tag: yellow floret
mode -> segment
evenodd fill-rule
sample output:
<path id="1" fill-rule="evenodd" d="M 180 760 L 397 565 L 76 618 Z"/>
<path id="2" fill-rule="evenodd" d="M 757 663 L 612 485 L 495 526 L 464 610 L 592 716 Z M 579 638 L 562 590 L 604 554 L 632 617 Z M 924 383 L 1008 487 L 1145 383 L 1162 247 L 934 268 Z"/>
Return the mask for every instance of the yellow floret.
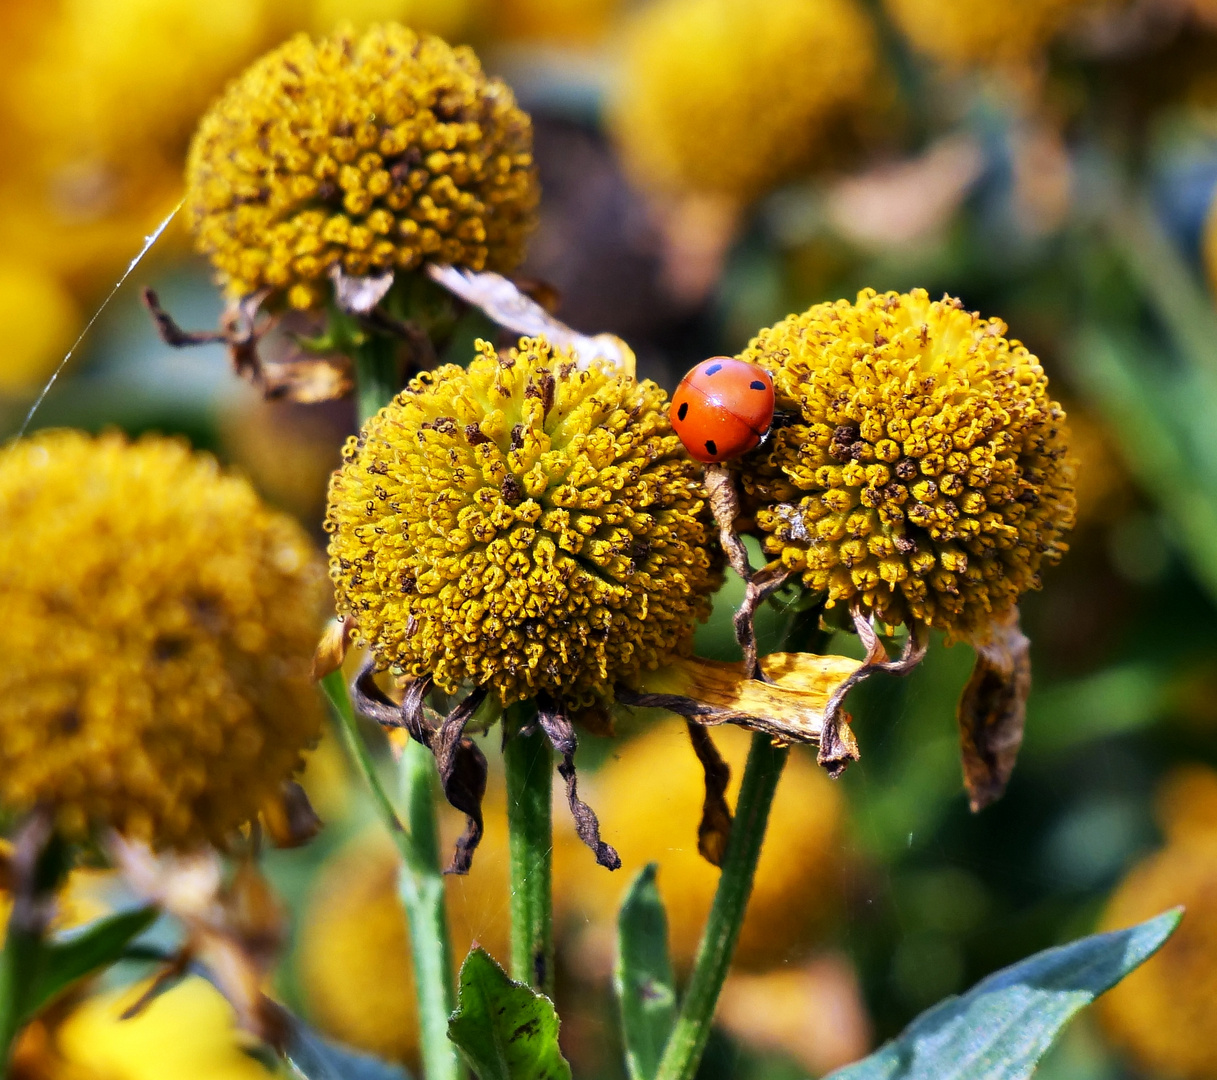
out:
<path id="1" fill-rule="evenodd" d="M 646 7 L 629 26 L 611 119 L 627 167 L 638 183 L 654 190 L 722 195 L 741 202 L 751 200 L 810 164 L 831 144 L 836 127 L 847 115 L 875 101 L 877 61 L 873 28 L 854 0 L 768 0 L 760 5 L 735 0 L 662 0 Z"/>
<path id="2" fill-rule="evenodd" d="M 517 348 L 498 354 L 484 341 L 467 370 L 450 364 L 417 377 L 344 448 L 344 466 L 332 478 L 326 528 L 332 535 L 329 552 L 339 612 L 356 618 L 358 642 L 370 645 L 380 664 L 405 677 L 429 675 L 449 693 L 465 682 L 491 687 L 505 704 L 547 692 L 572 708 L 611 696 L 613 685 L 688 649 L 694 623 L 709 612 L 708 596 L 718 579 L 708 551 L 708 515 L 697 469 L 670 428 L 662 390 L 607 369 L 577 370 L 571 352 L 525 337 Z"/>
<path id="3" fill-rule="evenodd" d="M 187 170 L 186 213 L 199 250 L 210 257 L 229 295 L 242 296 L 267 287 L 302 309 L 322 303 L 326 277 L 334 267 L 356 276 L 416 268 L 425 260 L 507 272 L 520 263 L 538 199 L 530 123 L 503 82 L 485 76 L 473 51 L 388 23 L 356 36 L 348 32 L 316 42 L 301 34 L 253 64 L 204 115 L 192 145 Z"/>
<path id="4" fill-rule="evenodd" d="M 175 440 L 147 438 L 131 444 L 115 433 L 95 439 L 74 431 L 52 431 L 12 443 L 0 453 L 0 589 L 5 608 L 0 634 L 0 804 L 13 812 L 50 804 L 64 832 L 77 836 L 97 822 L 159 845 L 184 846 L 205 840 L 219 842 L 253 816 L 300 764 L 302 752 L 319 734 L 320 706 L 307 674 L 325 593 L 323 572 L 310 541 L 294 521 L 265 507 L 245 480 L 222 474 L 215 461 Z"/>
<path id="5" fill-rule="evenodd" d="M 830 602 L 856 604 L 888 625 L 919 621 L 957 638 L 983 639 L 994 619 L 1006 613 L 1024 591 L 1039 586 L 1039 570 L 1067 550 L 1062 538 L 1074 521 L 1073 463 L 1067 452 L 1064 411 L 1048 394 L 1047 379 L 1037 359 L 1018 342 L 1007 340 L 1005 323 L 968 313 L 957 300 L 930 301 L 924 290 L 880 295 L 866 289 L 856 300 L 820 304 L 762 331 L 740 357 L 765 367 L 774 377 L 778 409 L 794 419 L 775 430 L 769 443 L 736 463 L 767 552 Z"/>

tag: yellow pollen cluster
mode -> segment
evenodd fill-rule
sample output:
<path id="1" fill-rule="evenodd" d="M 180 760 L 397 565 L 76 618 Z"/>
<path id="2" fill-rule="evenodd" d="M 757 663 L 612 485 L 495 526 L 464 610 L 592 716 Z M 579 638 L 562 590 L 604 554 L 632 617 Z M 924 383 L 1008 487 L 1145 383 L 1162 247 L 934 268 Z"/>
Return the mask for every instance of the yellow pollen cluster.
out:
<path id="1" fill-rule="evenodd" d="M 824 149 L 846 114 L 874 103 L 877 62 L 873 28 L 854 0 L 770 0 L 758 5 L 729 0 L 658 0 L 635 17 L 625 39 L 623 65 L 610 118 L 627 167 L 640 185 L 662 191 L 707 193 L 747 202 L 806 166 Z"/>
<path id="2" fill-rule="evenodd" d="M 608 369 L 577 370 L 571 355 L 538 337 L 498 355 L 485 341 L 467 370 L 451 365 L 418 376 L 344 448 L 344 466 L 332 478 L 326 528 L 332 535 L 329 552 L 339 611 L 357 619 L 359 636 L 396 675 L 430 675 L 449 693 L 464 683 L 490 686 L 506 704 L 545 692 L 574 707 L 610 696 L 614 685 L 687 649 L 695 621 L 709 613 L 709 594 L 719 581 L 707 548 L 707 512 L 698 470 L 670 428 L 663 391 Z"/>
<path id="3" fill-rule="evenodd" d="M 920 621 L 958 638 L 983 639 L 993 618 L 1007 610 L 1025 590 L 1038 587 L 1040 566 L 1056 562 L 1067 547 L 1061 539 L 1074 520 L 1073 463 L 1067 454 L 1064 410 L 1048 396 L 1047 379 L 1036 358 L 1017 342 L 1007 341 L 1005 324 L 965 311 L 958 300 L 931 301 L 924 290 L 880 295 L 866 289 L 856 300 L 817 305 L 759 333 L 740 358 L 763 365 L 774 377 L 778 409 L 794 418 L 738 466 L 768 552 L 829 600 L 859 604 L 887 625 Z"/>
<path id="4" fill-rule="evenodd" d="M 326 275 L 337 266 L 353 277 L 414 268 L 426 260 L 508 272 L 520 262 L 539 196 L 532 156 L 531 123 L 503 82 L 485 76 L 473 51 L 388 23 L 356 37 L 347 32 L 316 43 L 301 34 L 259 60 L 230 86 L 200 122 L 188 159 L 186 208 L 198 249 L 210 257 L 231 297 L 266 288 L 285 295 L 294 308 L 311 308 L 323 303 Z"/>
<path id="5" fill-rule="evenodd" d="M 0 635 L 0 806 L 19 813 L 39 804 L 53 806 L 64 834 L 81 835 L 93 824 L 105 824 L 153 844 L 184 847 L 205 840 L 219 843 L 271 799 L 300 763 L 302 750 L 319 734 L 320 709 L 308 672 L 325 598 L 325 575 L 314 549 L 296 522 L 265 507 L 246 481 L 222 474 L 214 460 L 170 439 L 146 438 L 131 444 L 115 433 L 95 439 L 72 431 L 53 431 L 10 444 L 0 455 L 0 593 L 5 603 Z"/>
<path id="6" fill-rule="evenodd" d="M 1043 49 L 1070 20 L 1086 9 L 1100 6 L 1109 0 L 1020 0 L 1016 3 L 995 3 L 991 0 L 885 0 L 894 22 L 918 50 L 946 64 L 963 66 L 992 63 L 1013 63 L 1027 60 Z"/>

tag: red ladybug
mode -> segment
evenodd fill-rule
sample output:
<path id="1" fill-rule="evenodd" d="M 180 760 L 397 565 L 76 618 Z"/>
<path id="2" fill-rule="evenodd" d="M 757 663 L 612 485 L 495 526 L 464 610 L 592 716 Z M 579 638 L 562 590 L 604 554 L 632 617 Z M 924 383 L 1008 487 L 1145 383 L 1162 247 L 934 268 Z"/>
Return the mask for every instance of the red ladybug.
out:
<path id="1" fill-rule="evenodd" d="M 756 365 L 728 357 L 714 357 L 699 364 L 684 377 L 673 396 L 670 408 L 671 423 L 692 457 L 704 463 L 720 463 L 745 453 L 758 445 L 768 432 L 773 420 L 775 401 L 772 379 L 768 372 Z"/>

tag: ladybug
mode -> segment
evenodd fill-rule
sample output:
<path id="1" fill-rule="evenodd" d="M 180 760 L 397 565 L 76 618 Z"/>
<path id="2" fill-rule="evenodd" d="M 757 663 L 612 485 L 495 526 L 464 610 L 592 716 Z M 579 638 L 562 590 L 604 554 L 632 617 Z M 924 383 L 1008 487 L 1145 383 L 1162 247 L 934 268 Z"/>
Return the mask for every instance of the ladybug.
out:
<path id="1" fill-rule="evenodd" d="M 775 397 L 772 379 L 768 372 L 756 365 L 728 357 L 714 357 L 697 365 L 684 377 L 673 396 L 669 413 L 672 426 L 693 458 L 704 463 L 720 463 L 745 453 L 756 447 L 767 435 L 773 421 Z"/>

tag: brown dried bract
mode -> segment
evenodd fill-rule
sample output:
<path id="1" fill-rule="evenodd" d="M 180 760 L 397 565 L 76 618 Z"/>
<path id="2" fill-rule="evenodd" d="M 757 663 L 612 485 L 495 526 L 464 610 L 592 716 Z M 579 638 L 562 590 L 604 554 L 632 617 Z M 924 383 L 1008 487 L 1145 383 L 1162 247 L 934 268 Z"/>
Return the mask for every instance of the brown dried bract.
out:
<path id="1" fill-rule="evenodd" d="M 231 880 L 226 883 L 219 854 L 211 848 L 190 855 L 158 854 L 143 844 L 128 841 L 114 832 L 107 843 L 115 863 L 137 895 L 178 919 L 186 932 L 182 947 L 144 996 L 126 1012 L 132 1016 L 152 1000 L 167 981 L 174 979 L 194 963 L 200 964 L 235 1010 L 239 1025 L 274 1046 L 282 1046 L 286 1034 L 281 1011 L 262 994 L 262 987 L 284 943 L 283 911 L 253 860 L 242 860 Z"/>
<path id="2" fill-rule="evenodd" d="M 597 362 L 606 363 L 626 374 L 633 375 L 635 370 L 635 354 L 623 340 L 611 334 L 585 335 L 564 324 L 507 278 L 492 272 L 479 272 L 442 264 L 428 264 L 425 270 L 431 279 L 466 302 L 480 309 L 497 324 L 520 335 L 532 337 L 543 336 L 553 345 L 573 348 L 581 368 Z"/>
<path id="3" fill-rule="evenodd" d="M 265 336 L 281 321 L 260 311 L 266 293 L 260 292 L 229 305 L 221 316 L 221 328 L 215 331 L 185 331 L 161 305 L 155 290 L 144 288 L 143 300 L 163 341 L 174 348 L 220 343 L 226 345 L 234 373 L 248 380 L 269 399 L 284 398 L 302 404 L 319 403 L 347 396 L 353 388 L 350 359 L 337 354 L 316 355 L 294 345 L 281 355 L 270 356 L 258 347 Z"/>
<path id="4" fill-rule="evenodd" d="M 976 664 L 960 699 L 958 709 L 964 781 L 972 811 L 976 813 L 1001 797 L 1014 767 L 1024 734 L 1026 705 L 1031 686 L 1030 641 L 1020 630 L 1017 607 L 995 623 L 987 643 L 976 645 Z"/>
<path id="5" fill-rule="evenodd" d="M 725 856 L 732 825 L 732 815 L 726 800 L 726 792 L 730 777 L 730 770 L 705 728 L 691 721 L 686 721 L 686 727 L 694 750 L 703 766 L 705 778 L 705 794 L 698 832 L 698 852 L 713 865 L 721 868 Z"/>

